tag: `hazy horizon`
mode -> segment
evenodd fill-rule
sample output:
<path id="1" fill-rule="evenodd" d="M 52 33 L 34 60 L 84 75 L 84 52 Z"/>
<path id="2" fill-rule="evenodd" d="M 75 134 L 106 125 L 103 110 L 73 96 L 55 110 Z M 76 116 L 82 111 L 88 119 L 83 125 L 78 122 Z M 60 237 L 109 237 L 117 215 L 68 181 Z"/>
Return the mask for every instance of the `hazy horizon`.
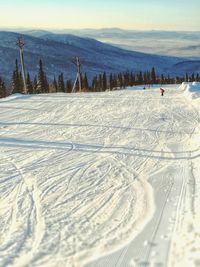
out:
<path id="1" fill-rule="evenodd" d="M 199 31 L 200 19 L 199 14 L 200 2 L 197 0 L 185 1 L 187 0 L 171 0 L 167 1 L 157 0 L 135 0 L 137 1 L 129 0 L 119 1 L 117 2 L 113 0 L 73 0 L 75 1 L 67 0 L 43 0 L 42 2 L 38 0 L 32 0 L 28 1 L 24 0 L 1 0 L 1 15 L 0 28 L 20 28 L 43 29 L 61 30 L 68 29 L 89 29 L 116 28 L 120 28 L 128 30 L 149 30 L 180 31 Z"/>
<path id="2" fill-rule="evenodd" d="M 129 31 L 148 32 L 200 32 L 200 30 L 182 30 L 176 29 L 178 30 L 161 29 L 157 30 L 158 29 L 131 29 L 116 27 L 111 27 L 93 28 L 48 28 L 40 27 L 42 28 L 24 27 L 1 27 L 0 25 L 0 30 L 10 31 L 11 30 L 17 30 L 38 31 L 75 31 L 94 30 L 94 31 L 97 30 L 116 30 Z"/>

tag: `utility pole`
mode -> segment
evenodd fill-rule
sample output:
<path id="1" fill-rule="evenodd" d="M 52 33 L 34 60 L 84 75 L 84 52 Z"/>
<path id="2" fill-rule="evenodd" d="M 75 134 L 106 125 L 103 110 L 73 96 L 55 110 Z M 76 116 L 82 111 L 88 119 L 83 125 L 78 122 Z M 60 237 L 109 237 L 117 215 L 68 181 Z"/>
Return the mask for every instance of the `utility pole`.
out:
<path id="1" fill-rule="evenodd" d="M 73 93 L 75 92 L 77 81 L 79 85 L 79 92 L 83 91 L 82 90 L 81 79 L 81 64 L 80 59 L 79 57 L 75 57 L 72 61 L 73 64 L 76 65 L 77 71 L 77 73 L 75 81 L 73 86 L 72 93 Z"/>
<path id="2" fill-rule="evenodd" d="M 24 93 L 27 94 L 27 90 L 26 77 L 25 70 L 24 57 L 23 48 L 25 44 L 22 37 L 18 37 L 16 44 L 19 48 L 20 52 L 20 58 L 21 62 L 22 74 L 24 86 Z"/>

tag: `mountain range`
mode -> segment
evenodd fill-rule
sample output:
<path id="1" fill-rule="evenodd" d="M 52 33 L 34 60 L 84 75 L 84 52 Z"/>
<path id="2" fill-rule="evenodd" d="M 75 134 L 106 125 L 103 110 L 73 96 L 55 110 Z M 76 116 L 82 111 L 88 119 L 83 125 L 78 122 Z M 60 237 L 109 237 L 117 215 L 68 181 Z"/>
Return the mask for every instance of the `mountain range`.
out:
<path id="1" fill-rule="evenodd" d="M 73 57 L 78 56 L 81 58 L 82 64 L 82 71 L 87 73 L 90 80 L 94 75 L 105 72 L 110 73 L 115 73 L 128 70 L 136 72 L 139 71 L 149 70 L 154 66 L 158 73 L 162 73 L 174 75 L 185 74 L 185 69 L 189 72 L 196 72 L 200 71 L 200 61 L 189 60 L 185 58 L 156 55 L 126 50 L 109 44 L 103 43 L 92 38 L 76 36 L 68 33 L 52 33 L 47 31 L 34 30 L 21 33 L 6 31 L 0 31 L 0 76 L 3 76 L 6 80 L 10 79 L 13 70 L 15 66 L 15 59 L 19 59 L 19 52 L 15 42 L 21 34 L 25 42 L 24 50 L 26 69 L 31 75 L 33 78 L 37 73 L 39 60 L 42 59 L 48 78 L 52 80 L 56 76 L 62 72 L 64 73 L 66 79 L 74 79 L 76 74 L 75 67 L 72 62 Z"/>

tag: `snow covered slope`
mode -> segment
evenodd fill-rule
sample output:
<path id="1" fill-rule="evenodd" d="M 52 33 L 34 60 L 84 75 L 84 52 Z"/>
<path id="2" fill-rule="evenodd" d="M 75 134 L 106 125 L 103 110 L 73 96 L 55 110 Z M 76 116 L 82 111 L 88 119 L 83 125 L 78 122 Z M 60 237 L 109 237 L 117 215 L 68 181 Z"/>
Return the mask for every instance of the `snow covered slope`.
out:
<path id="1" fill-rule="evenodd" d="M 174 86 L 168 86 L 164 97 L 160 96 L 158 88 L 143 90 L 139 89 L 100 93 L 80 94 L 57 94 L 25 96 L 17 95 L 0 101 L 0 250 L 0 266 L 46 266 L 50 267 L 113 266 L 147 266 L 147 264 L 159 264 L 163 266 L 177 266 L 178 259 L 194 263 L 200 260 L 197 252 L 200 248 L 198 223 L 199 219 L 197 211 L 200 199 L 199 176 L 199 109 L 192 101 L 184 95 L 185 90 Z M 181 257 L 185 246 L 189 249 L 186 258 Z M 182 239 L 181 246 L 177 241 L 177 234 Z M 103 258 L 107 254 L 111 254 Z"/>

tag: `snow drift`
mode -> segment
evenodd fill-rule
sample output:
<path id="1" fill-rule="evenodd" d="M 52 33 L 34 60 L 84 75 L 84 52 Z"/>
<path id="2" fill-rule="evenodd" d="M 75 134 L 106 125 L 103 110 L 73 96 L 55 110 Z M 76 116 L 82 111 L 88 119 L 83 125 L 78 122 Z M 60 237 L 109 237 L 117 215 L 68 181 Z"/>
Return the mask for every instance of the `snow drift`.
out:
<path id="1" fill-rule="evenodd" d="M 184 90 L 185 91 L 185 95 L 192 99 L 199 99 L 200 97 L 200 82 L 195 82 L 191 83 L 183 82 L 181 86 L 180 85 L 180 89 Z"/>

